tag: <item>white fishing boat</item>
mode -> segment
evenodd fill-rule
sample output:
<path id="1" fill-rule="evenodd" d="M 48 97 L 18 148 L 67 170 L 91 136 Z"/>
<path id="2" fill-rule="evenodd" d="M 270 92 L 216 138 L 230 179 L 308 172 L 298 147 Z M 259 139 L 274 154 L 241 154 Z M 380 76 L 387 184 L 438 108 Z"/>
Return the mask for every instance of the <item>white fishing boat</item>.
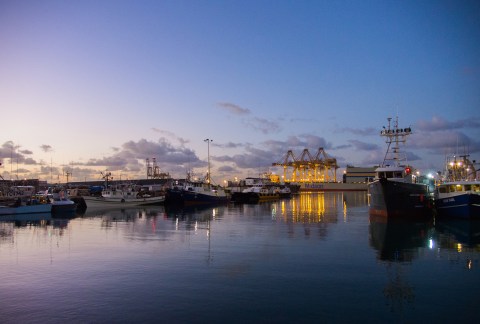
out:
<path id="1" fill-rule="evenodd" d="M 164 203 L 165 199 L 165 195 L 152 195 L 139 190 L 133 185 L 130 184 L 126 185 L 111 186 L 103 190 L 102 191 L 101 196 L 85 196 L 83 197 L 88 208 L 99 208 L 122 207 L 134 206 L 153 205 L 158 205 Z"/>

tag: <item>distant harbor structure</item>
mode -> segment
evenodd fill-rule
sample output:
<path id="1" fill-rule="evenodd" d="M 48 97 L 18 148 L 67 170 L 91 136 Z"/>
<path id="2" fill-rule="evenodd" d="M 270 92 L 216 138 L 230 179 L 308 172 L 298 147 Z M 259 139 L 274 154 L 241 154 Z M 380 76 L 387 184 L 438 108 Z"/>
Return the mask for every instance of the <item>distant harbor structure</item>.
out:
<path id="1" fill-rule="evenodd" d="M 300 191 L 366 191 L 368 182 L 373 180 L 375 173 L 375 167 L 361 167 L 347 166 L 341 181 L 337 180 L 337 171 L 339 167 L 336 158 L 330 157 L 325 151 L 323 147 L 320 147 L 314 156 L 311 154 L 308 149 L 304 149 L 300 155 L 296 157 L 292 150 L 288 151 L 281 161 L 272 163 L 272 166 L 283 167 L 282 181 L 280 181 L 280 176 L 273 177 L 272 181 L 276 182 L 293 183 L 300 184 Z"/>
<path id="2" fill-rule="evenodd" d="M 160 167 L 157 165 L 156 158 L 152 158 L 152 162 L 151 163 L 149 158 L 146 159 L 147 179 L 169 179 L 171 178 L 170 174 L 165 172 L 161 172 Z"/>
<path id="3" fill-rule="evenodd" d="M 304 149 L 300 156 L 296 157 L 292 150 L 288 150 L 285 156 L 278 162 L 272 163 L 272 166 L 276 166 L 283 167 L 283 180 L 286 182 L 296 182 L 300 183 L 305 182 L 324 182 L 337 181 L 336 175 L 338 167 L 336 159 L 328 156 L 323 147 L 320 147 L 315 155 L 311 154 L 308 149 Z"/>

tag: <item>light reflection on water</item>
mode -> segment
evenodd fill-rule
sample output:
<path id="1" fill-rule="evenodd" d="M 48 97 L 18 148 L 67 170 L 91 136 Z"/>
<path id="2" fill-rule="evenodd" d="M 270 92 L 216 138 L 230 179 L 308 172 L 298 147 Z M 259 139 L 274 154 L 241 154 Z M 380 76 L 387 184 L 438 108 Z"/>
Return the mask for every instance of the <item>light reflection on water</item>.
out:
<path id="1" fill-rule="evenodd" d="M 0 284 L 0 314 L 3 322 L 219 322 L 300 322 L 418 321 L 425 318 L 431 321 L 468 320 L 477 318 L 476 302 L 480 289 L 479 238 L 480 226 L 474 221 L 386 222 L 368 216 L 366 192 L 301 194 L 292 199 L 253 205 L 232 205 L 200 209 L 172 210 L 163 206 L 112 210 L 92 210 L 73 218 L 53 218 L 49 215 L 26 216 L 0 221 L 0 266 L 3 275 Z"/>

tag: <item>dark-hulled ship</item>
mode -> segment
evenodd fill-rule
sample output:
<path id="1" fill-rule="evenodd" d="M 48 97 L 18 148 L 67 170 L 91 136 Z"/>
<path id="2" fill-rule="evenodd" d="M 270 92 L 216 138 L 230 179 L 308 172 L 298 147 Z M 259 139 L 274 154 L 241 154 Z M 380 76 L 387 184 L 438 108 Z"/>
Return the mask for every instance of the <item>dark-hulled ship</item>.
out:
<path id="1" fill-rule="evenodd" d="M 411 128 L 398 128 L 398 116 L 391 126 L 392 118 L 388 118 L 388 128 L 384 128 L 379 135 L 386 138 L 387 148 L 383 163 L 375 170 L 375 180 L 368 185 L 369 205 L 369 211 L 370 215 L 374 215 L 388 217 L 394 217 L 411 218 L 428 217 L 432 215 L 432 197 L 428 185 L 419 182 L 414 168 L 410 166 L 406 163 L 406 154 L 400 150 L 400 143 L 405 143 L 408 135 L 412 134 Z"/>

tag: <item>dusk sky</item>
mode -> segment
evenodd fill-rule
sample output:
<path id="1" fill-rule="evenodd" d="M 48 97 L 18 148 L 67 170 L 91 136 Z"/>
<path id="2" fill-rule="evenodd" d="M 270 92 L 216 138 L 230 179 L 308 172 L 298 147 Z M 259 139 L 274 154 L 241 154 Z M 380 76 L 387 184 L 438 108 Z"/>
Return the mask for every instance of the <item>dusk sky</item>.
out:
<path id="1" fill-rule="evenodd" d="M 0 173 L 5 179 L 26 178 L 61 181 L 62 170 L 72 172 L 74 181 L 100 180 L 100 171 L 110 170 L 116 178 L 146 178 L 145 158 L 156 158 L 161 169 L 175 177 L 184 177 L 187 169 L 204 176 L 207 169 L 207 138 L 211 139 L 210 152 L 213 179 L 218 183 L 237 177 L 255 176 L 271 169 L 271 164 L 282 160 L 289 149 L 298 155 L 306 148 L 314 155 L 321 146 L 343 169 L 346 165 L 373 166 L 382 162 L 386 146 L 379 133 L 389 117 L 398 116 L 400 127 L 411 127 L 414 133 L 407 141 L 408 162 L 424 172 L 442 170 L 446 154 L 469 152 L 472 159 L 480 160 L 480 1 L 244 1 L 179 1 L 124 1 L 120 0 L 42 1 L 0 0 L 0 108 L 1 114 Z"/>

